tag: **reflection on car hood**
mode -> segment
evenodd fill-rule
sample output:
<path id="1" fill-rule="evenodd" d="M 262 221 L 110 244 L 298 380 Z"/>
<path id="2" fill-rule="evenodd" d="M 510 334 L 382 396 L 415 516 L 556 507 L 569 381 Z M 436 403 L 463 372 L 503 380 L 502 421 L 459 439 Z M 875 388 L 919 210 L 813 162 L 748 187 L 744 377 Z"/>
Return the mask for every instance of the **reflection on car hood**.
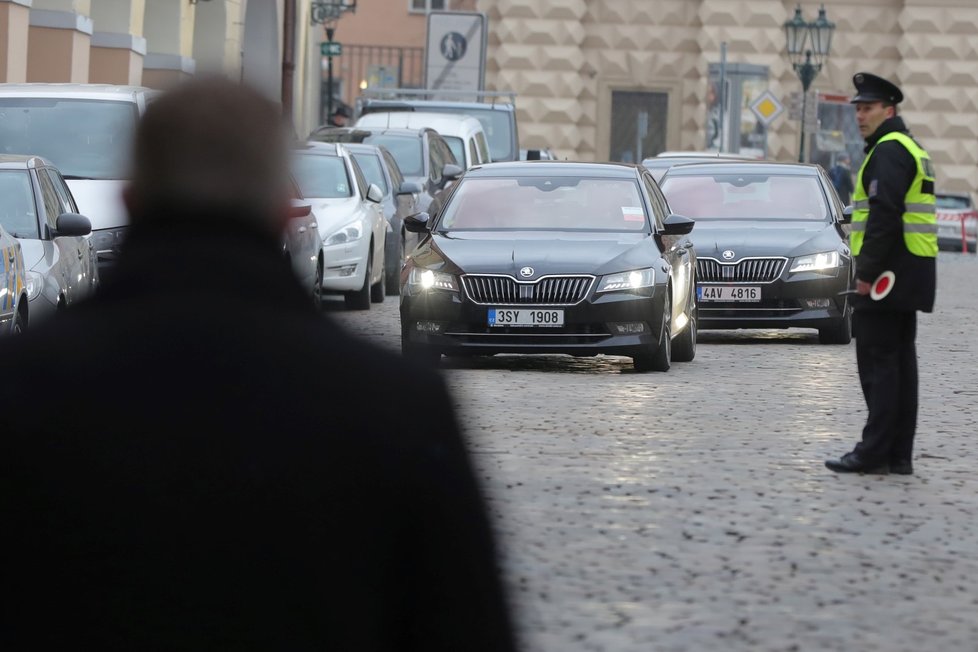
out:
<path id="1" fill-rule="evenodd" d="M 650 235 L 639 233 L 586 233 L 510 232 L 453 232 L 445 235 L 436 234 L 416 251 L 413 257 L 418 265 L 426 267 L 437 267 L 444 261 L 446 271 L 457 273 L 477 273 L 506 274 L 519 278 L 518 271 L 527 265 L 535 269 L 534 278 L 547 274 L 602 274 L 651 266 L 659 257 L 658 250 Z"/>
<path id="2" fill-rule="evenodd" d="M 311 205 L 316 217 L 320 232 L 324 234 L 331 232 L 335 229 L 343 226 L 353 219 L 361 200 L 357 197 L 350 197 L 346 198 L 305 198 Z"/>
<path id="3" fill-rule="evenodd" d="M 833 225 L 822 222 L 788 221 L 701 220 L 696 221 L 696 226 L 690 237 L 698 256 L 721 259 L 721 253 L 726 250 L 734 250 L 736 259 L 748 256 L 794 256 L 825 251 L 835 251 L 841 239 Z"/>
<path id="4" fill-rule="evenodd" d="M 17 239 L 20 244 L 24 263 L 24 267 L 26 271 L 34 271 L 35 266 L 43 268 L 35 271 L 45 271 L 53 261 L 48 261 L 47 265 L 39 265 L 45 256 L 46 249 L 49 249 L 46 242 L 38 239 Z"/>
<path id="5" fill-rule="evenodd" d="M 122 192 L 127 182 L 123 180 L 102 180 L 75 179 L 66 181 L 74 197 L 80 213 L 91 220 L 93 230 L 98 230 L 123 226 L 127 226 L 129 222 L 128 215 L 122 196 Z"/>

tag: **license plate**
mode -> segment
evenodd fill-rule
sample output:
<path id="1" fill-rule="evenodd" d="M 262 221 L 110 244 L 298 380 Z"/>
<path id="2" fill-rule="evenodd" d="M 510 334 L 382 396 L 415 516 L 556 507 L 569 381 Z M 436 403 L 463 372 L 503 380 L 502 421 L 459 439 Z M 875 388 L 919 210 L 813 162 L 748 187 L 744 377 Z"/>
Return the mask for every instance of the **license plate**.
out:
<path id="1" fill-rule="evenodd" d="M 489 327 L 510 326 L 539 327 L 558 327 L 564 325 L 564 310 L 558 309 L 520 308 L 516 309 L 504 308 L 489 308 L 488 313 L 488 323 Z"/>
<path id="2" fill-rule="evenodd" d="M 700 302 L 757 302 L 761 301 L 761 288 L 758 286 L 699 286 L 697 289 L 697 297 Z"/>

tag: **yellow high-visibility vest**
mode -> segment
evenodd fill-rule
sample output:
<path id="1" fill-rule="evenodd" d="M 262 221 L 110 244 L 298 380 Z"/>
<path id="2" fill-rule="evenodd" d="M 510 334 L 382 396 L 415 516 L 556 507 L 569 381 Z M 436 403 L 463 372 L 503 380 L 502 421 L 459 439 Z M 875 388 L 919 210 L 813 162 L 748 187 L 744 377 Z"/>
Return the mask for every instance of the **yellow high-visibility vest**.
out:
<path id="1" fill-rule="evenodd" d="M 858 255 L 862 247 L 866 223 L 869 215 L 869 199 L 864 183 L 863 174 L 867 163 L 880 143 L 891 140 L 901 143 L 915 159 L 917 168 L 916 174 L 904 198 L 905 210 L 902 216 L 904 239 L 905 245 L 910 253 L 923 257 L 936 257 L 938 249 L 937 241 L 936 198 L 933 191 L 935 177 L 929 155 L 912 138 L 901 132 L 891 132 L 880 139 L 869 153 L 860 168 L 853 198 L 853 211 L 850 238 L 850 247 L 853 255 Z M 928 181 L 927 187 L 930 192 L 924 192 L 924 183 Z"/>

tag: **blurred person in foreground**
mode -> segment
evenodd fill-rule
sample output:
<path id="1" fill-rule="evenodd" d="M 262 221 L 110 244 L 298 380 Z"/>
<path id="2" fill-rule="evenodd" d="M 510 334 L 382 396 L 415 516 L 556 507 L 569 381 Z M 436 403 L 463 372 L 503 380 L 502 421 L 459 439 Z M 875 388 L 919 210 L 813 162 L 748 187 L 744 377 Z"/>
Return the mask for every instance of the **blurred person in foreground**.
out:
<path id="1" fill-rule="evenodd" d="M 219 79 L 199 79 L 172 91 L 150 106 L 137 131 L 131 184 L 125 195 L 133 224 L 116 274 L 98 297 L 25 336 L 3 342 L 4 391 L 0 393 L 0 488 L 4 541 L 0 643 L 2 649 L 170 650 L 513 651 L 510 621 L 497 570 L 490 523 L 441 378 L 350 337 L 313 310 L 280 250 L 289 202 L 287 144 L 276 106 L 243 86 Z M 419 400 L 439 408 L 412 422 Z"/>

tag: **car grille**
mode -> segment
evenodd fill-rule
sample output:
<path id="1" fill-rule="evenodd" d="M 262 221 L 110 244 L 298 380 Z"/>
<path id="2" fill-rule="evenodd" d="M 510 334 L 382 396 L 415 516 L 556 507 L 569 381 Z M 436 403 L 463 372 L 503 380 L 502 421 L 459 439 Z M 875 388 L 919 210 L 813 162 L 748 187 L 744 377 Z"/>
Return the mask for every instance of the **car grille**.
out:
<path id="1" fill-rule="evenodd" d="M 787 262 L 787 258 L 751 258 L 742 260 L 736 263 L 723 263 L 711 258 L 697 258 L 697 278 L 700 283 L 722 282 L 727 283 L 765 283 L 772 282 L 780 276 Z"/>
<path id="2" fill-rule="evenodd" d="M 586 299 L 595 277 L 586 275 L 570 276 L 550 276 L 541 278 L 533 282 L 520 282 L 509 276 L 497 275 L 463 275 L 462 280 L 463 286 L 469 299 L 479 305 L 522 305 L 526 304 L 556 306 L 577 304 Z"/>

